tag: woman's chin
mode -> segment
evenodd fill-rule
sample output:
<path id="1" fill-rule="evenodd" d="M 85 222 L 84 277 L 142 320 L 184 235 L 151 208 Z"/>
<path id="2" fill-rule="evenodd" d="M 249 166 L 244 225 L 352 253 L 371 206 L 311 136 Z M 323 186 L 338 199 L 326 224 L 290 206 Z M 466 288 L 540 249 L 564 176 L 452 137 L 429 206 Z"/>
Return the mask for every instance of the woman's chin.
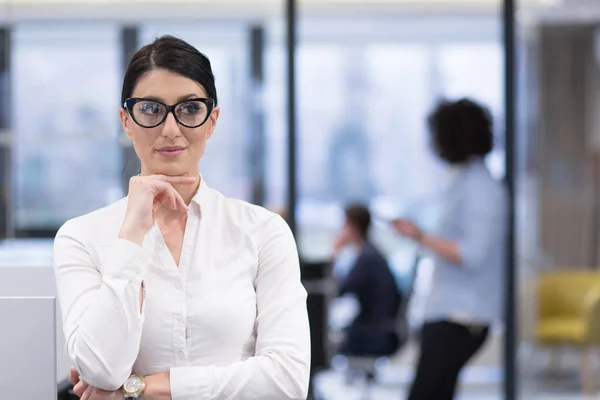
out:
<path id="1" fill-rule="evenodd" d="M 152 174 L 171 176 L 179 176 L 190 175 L 190 171 L 188 169 L 180 167 L 170 166 L 159 166 L 161 167 L 153 168 L 152 170 Z M 192 171 L 193 173 L 197 173 L 198 172 Z"/>

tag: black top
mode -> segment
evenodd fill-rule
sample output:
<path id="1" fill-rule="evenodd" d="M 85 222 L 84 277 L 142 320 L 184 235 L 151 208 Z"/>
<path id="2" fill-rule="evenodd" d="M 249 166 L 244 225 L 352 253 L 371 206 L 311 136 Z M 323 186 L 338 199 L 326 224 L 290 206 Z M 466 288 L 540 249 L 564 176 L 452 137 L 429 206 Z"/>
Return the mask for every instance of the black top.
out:
<path id="1" fill-rule="evenodd" d="M 350 292 L 356 296 L 360 305 L 360 313 L 352 323 L 351 327 L 368 326 L 374 329 L 383 328 L 395 322 L 402 298 L 400 291 L 397 286 L 395 278 L 384 256 L 371 244 L 367 243 L 348 275 L 342 283 L 340 290 L 340 296 Z"/>

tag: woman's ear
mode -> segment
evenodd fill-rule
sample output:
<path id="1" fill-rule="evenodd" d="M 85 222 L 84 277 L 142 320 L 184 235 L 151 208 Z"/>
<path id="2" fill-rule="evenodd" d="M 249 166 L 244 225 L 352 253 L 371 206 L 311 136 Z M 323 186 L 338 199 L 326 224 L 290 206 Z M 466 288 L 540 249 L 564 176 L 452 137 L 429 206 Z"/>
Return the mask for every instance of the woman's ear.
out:
<path id="1" fill-rule="evenodd" d="M 130 140 L 132 140 L 132 136 L 130 130 L 131 118 L 127 110 L 121 107 L 119 110 L 119 116 L 121 124 L 126 135 Z"/>
<path id="2" fill-rule="evenodd" d="M 215 107 L 210 114 L 208 124 L 209 122 L 208 136 L 208 140 L 211 137 L 216 127 L 218 118 L 219 118 L 220 112 L 220 107 Z"/>

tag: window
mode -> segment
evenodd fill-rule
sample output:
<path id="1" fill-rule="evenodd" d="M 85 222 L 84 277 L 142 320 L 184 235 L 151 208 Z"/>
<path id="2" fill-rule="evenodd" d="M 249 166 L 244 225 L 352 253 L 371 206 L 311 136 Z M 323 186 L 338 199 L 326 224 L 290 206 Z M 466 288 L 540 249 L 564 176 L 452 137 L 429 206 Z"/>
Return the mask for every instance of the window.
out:
<path id="1" fill-rule="evenodd" d="M 494 16 L 406 17 L 398 20 L 381 16 L 360 18 L 349 22 L 342 19 L 308 18 L 300 22 L 297 61 L 297 81 L 298 125 L 297 144 L 298 194 L 296 215 L 300 256 L 306 260 L 325 260 L 331 257 L 333 238 L 343 221 L 343 209 L 349 202 L 359 202 L 368 206 L 375 217 L 371 239 L 384 251 L 400 285 L 406 292 L 414 285 L 416 246 L 409 241 L 398 237 L 385 222 L 386 218 L 403 216 L 412 219 L 428 231 L 436 229 L 443 198 L 442 194 L 451 172 L 431 151 L 425 118 L 441 97 L 454 98 L 468 96 L 489 106 L 496 118 L 498 136 L 502 131 L 502 65 L 498 18 Z M 268 101 L 269 138 L 278 138 L 278 129 L 284 128 L 285 106 L 285 102 Z M 284 53 L 271 48 L 270 62 L 272 71 L 267 75 L 273 94 L 276 81 L 282 82 L 284 59 Z M 433 264 L 426 258 L 420 271 L 415 297 L 422 300 L 426 297 Z M 503 175 L 503 150 L 500 146 L 488 160 L 495 175 Z M 419 323 L 423 301 L 418 300 L 411 322 Z M 283 146 L 272 146 L 269 155 L 272 165 L 280 158 L 276 152 Z M 269 179 L 281 181 L 279 173 L 269 173 Z"/>
<path id="2" fill-rule="evenodd" d="M 55 230 L 66 220 L 104 206 L 121 197 L 120 174 L 122 168 L 121 151 L 117 140 L 119 131 L 118 110 L 121 71 L 119 29 L 115 24 L 49 24 L 33 23 L 15 25 L 13 37 L 12 76 L 13 99 L 12 124 L 14 135 L 12 159 L 13 203 L 14 226 L 18 230 Z"/>
<path id="3" fill-rule="evenodd" d="M 326 44 L 306 44 L 299 47 L 299 136 L 298 146 L 299 176 L 298 225 L 300 229 L 300 249 L 306 258 L 321 258 L 329 255 L 332 236 L 341 224 L 343 207 L 351 202 L 359 202 L 369 205 L 374 213 L 395 216 L 402 212 L 419 212 L 413 207 L 436 189 L 436 164 L 429 151 L 423 118 L 430 105 L 431 89 L 428 72 L 431 64 L 431 52 L 426 46 L 415 44 L 395 44 L 376 42 L 362 46 Z M 387 230 L 387 236 L 393 234 Z"/>
<path id="4" fill-rule="evenodd" d="M 502 60 L 501 45 L 495 36 L 499 24 L 497 20 L 453 17 L 447 19 L 423 18 L 422 24 L 435 24 L 422 33 L 416 20 L 406 21 L 408 26 L 382 18 L 381 23 L 388 28 L 384 34 L 366 30 L 367 21 L 355 21 L 350 27 L 341 21 L 307 20 L 302 23 L 297 57 L 298 135 L 298 196 L 296 212 L 299 248 L 303 257 L 310 259 L 329 258 L 333 236 L 343 220 L 343 207 L 350 202 L 360 202 L 369 206 L 374 215 L 386 217 L 410 217 L 429 230 L 435 228 L 442 192 L 450 171 L 431 151 L 426 124 L 427 115 L 440 97 L 454 98 L 468 96 L 487 105 L 495 117 L 499 145 L 487 160 L 494 175 L 502 176 L 504 169 L 504 152 L 502 146 Z M 389 255 L 391 262 L 410 259 L 412 252 L 384 225 L 379 223 L 374 232 L 377 241 Z M 270 103 L 269 118 L 281 112 L 281 108 Z M 471 22 L 473 32 L 452 30 Z M 422 34 L 404 32 L 413 28 Z M 403 267 L 409 264 L 405 261 L 398 261 Z"/>

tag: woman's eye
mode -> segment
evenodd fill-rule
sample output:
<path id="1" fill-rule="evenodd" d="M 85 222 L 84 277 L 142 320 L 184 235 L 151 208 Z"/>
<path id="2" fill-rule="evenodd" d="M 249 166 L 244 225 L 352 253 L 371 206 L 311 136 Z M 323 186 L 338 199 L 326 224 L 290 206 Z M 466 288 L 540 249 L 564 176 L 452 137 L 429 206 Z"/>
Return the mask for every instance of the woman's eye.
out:
<path id="1" fill-rule="evenodd" d="M 200 109 L 200 108 L 197 104 L 193 103 L 185 103 L 187 104 L 183 104 L 180 109 L 183 114 L 193 114 L 197 113 Z"/>
<path id="2" fill-rule="evenodd" d="M 151 114 L 153 115 L 162 113 L 162 106 L 159 104 L 150 104 L 148 103 L 140 105 L 139 110 L 147 114 Z"/>

